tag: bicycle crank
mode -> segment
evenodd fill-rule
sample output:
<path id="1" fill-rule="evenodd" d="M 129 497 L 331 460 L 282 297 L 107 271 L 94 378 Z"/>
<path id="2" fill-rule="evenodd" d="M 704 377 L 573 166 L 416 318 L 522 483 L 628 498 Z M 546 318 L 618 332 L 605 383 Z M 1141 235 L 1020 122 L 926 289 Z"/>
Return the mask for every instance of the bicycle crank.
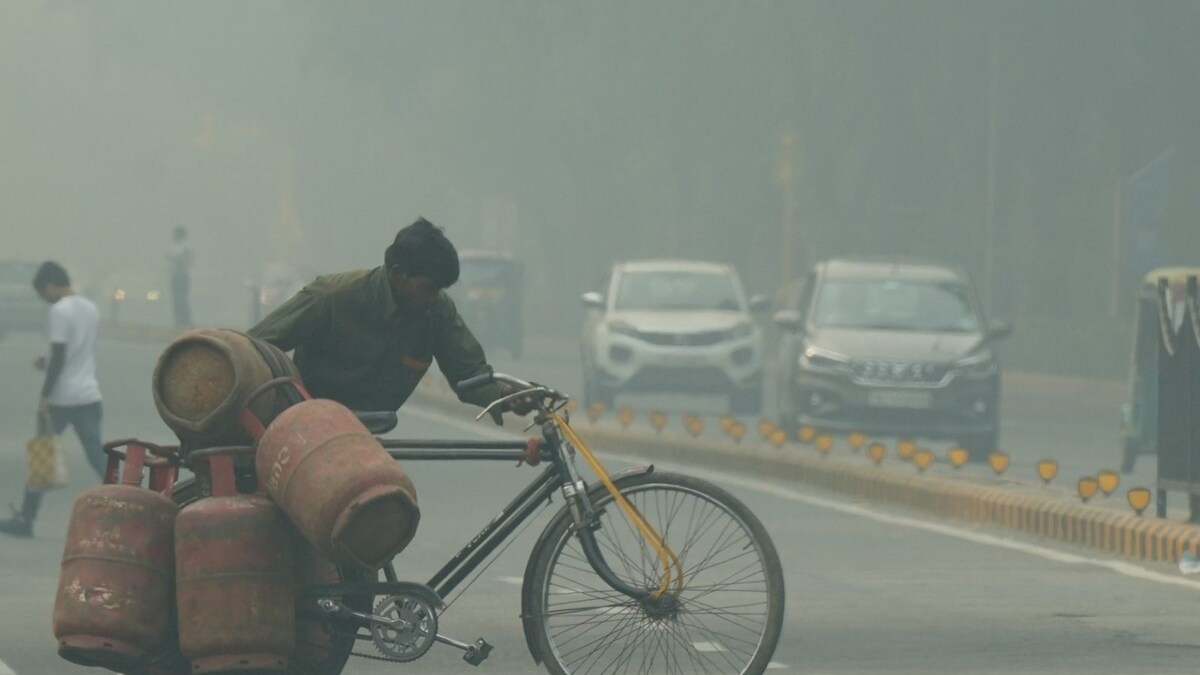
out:
<path id="1" fill-rule="evenodd" d="M 420 596 L 394 595 L 384 597 L 377 603 L 373 615 L 354 611 L 332 598 L 320 598 L 317 603 L 319 608 L 327 614 L 364 621 L 370 626 L 372 641 L 377 650 L 389 661 L 406 662 L 414 661 L 424 655 L 436 641 L 464 651 L 463 660 L 474 666 L 478 666 L 489 656 L 493 646 L 481 637 L 471 645 L 437 633 L 438 623 L 436 609 Z"/>

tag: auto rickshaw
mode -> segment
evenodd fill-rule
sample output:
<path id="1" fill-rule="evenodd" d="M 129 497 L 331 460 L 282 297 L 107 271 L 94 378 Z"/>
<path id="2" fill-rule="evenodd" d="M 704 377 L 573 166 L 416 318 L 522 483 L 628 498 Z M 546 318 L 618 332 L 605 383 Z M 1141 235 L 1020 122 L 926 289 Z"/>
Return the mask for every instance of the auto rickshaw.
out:
<path id="1" fill-rule="evenodd" d="M 523 265 L 508 255 L 491 251 L 464 251 L 459 253 L 460 269 L 459 281 L 450 290 L 461 316 L 486 349 L 497 346 L 506 348 L 515 359 L 520 357 L 523 340 Z"/>
<path id="2" fill-rule="evenodd" d="M 1153 270 L 1145 275 L 1139 291 L 1135 311 L 1135 329 L 1131 365 L 1129 402 L 1122 406 L 1121 440 L 1122 452 L 1122 472 L 1131 473 L 1139 454 L 1157 454 L 1158 376 L 1158 350 L 1160 342 L 1160 328 L 1158 284 L 1160 278 L 1166 278 L 1171 296 L 1168 300 L 1169 305 L 1182 301 L 1187 278 L 1191 276 L 1200 276 L 1200 267 L 1166 267 Z"/>

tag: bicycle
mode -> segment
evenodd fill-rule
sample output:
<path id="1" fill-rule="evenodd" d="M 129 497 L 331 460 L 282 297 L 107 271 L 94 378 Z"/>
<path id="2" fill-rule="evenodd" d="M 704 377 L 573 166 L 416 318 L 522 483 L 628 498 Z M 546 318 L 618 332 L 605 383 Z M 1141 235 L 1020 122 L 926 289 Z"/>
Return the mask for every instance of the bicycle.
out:
<path id="1" fill-rule="evenodd" d="M 656 471 L 652 464 L 609 474 L 570 426 L 563 410 L 570 398 L 550 388 L 499 373 L 490 373 L 458 383 L 461 392 L 493 382 L 504 382 L 519 390 L 490 404 L 476 419 L 501 410 L 520 396 L 533 402 L 542 437 L 525 441 L 435 441 L 378 438 L 395 460 L 547 462 L 547 467 L 425 584 L 400 581 L 391 562 L 383 567 L 383 582 L 356 568 L 338 567 L 326 582 L 307 585 L 296 611 L 312 641 L 301 644 L 288 672 L 316 675 L 339 675 L 352 655 L 405 664 L 423 657 L 436 642 L 460 649 L 466 662 L 478 667 L 493 648 L 482 637 L 471 644 L 439 634 L 439 618 L 449 595 L 521 525 L 560 492 L 565 502 L 534 543 L 524 574 L 521 593 L 521 619 L 528 649 L 534 659 L 555 674 L 623 671 L 760 674 L 766 669 L 781 634 L 784 606 L 783 572 L 774 546 L 760 521 L 738 500 L 719 487 L 693 477 Z M 396 426 L 395 413 L 359 413 L 360 417 L 377 438 Z M 200 498 L 200 485 L 191 478 L 178 481 L 172 493 L 181 506 Z M 585 482 L 574 462 L 581 455 L 599 480 L 595 486 Z M 381 655 L 355 653 L 356 643 L 370 641 Z"/>

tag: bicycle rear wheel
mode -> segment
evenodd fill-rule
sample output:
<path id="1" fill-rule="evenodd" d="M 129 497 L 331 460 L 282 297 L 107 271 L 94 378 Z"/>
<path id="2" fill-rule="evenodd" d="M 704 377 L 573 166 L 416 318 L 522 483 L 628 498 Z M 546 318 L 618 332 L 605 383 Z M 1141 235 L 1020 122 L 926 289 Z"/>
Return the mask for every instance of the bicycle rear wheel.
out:
<path id="1" fill-rule="evenodd" d="M 679 474 L 651 473 L 616 480 L 619 491 L 651 523 L 680 560 L 683 586 L 668 602 L 637 601 L 612 589 L 596 574 L 585 555 L 568 514 L 562 512 L 544 531 L 526 577 L 533 645 L 551 673 L 566 674 L 628 672 L 649 673 L 763 673 L 771 659 L 782 628 L 785 595 L 782 569 L 775 548 L 760 521 L 735 497 L 708 482 Z M 603 488 L 591 493 L 602 524 L 595 537 L 610 567 L 624 581 L 640 588 L 657 588 L 664 571 L 656 553 Z"/>

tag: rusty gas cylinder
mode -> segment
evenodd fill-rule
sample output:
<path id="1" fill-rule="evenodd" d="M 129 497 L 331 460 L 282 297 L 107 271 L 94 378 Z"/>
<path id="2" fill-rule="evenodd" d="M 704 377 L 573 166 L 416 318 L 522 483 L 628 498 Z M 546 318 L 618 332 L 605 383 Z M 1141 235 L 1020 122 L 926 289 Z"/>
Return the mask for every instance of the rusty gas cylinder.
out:
<path id="1" fill-rule="evenodd" d="M 338 562 L 376 570 L 407 546 L 415 533 L 420 516 L 412 480 L 348 408 L 332 400 L 308 399 L 285 410 L 265 430 L 248 407 L 242 423 L 259 442 L 255 468 L 266 491 L 318 552 Z M 281 379 L 264 385 L 257 394 L 287 384 Z"/>
<path id="2" fill-rule="evenodd" d="M 208 462 L 213 496 L 191 503 L 178 514 L 176 525 L 176 591 L 180 651 L 191 661 L 193 673 L 258 672 L 284 672 L 295 645 L 295 629 L 293 532 L 279 508 L 263 495 L 236 493 L 233 456 L 239 452 L 253 452 L 252 448 L 213 448 L 191 453 L 191 463 Z"/>
<path id="3" fill-rule="evenodd" d="M 274 377 L 283 375 L 298 376 L 298 370 L 288 357 L 272 345 L 236 331 L 225 329 L 195 329 L 183 333 L 170 343 L 158 359 L 153 376 L 153 397 L 160 416 L 179 438 L 193 447 L 207 447 L 248 444 L 249 440 L 238 424 L 238 417 L 251 392 Z M 274 394 L 260 397 L 254 404 L 254 411 L 261 419 L 268 419 L 288 404 Z"/>
<path id="4" fill-rule="evenodd" d="M 168 495 L 175 470 L 166 460 L 146 458 L 146 444 L 130 441 L 107 444 L 105 450 L 110 455 L 105 484 L 82 491 L 75 501 L 69 521 L 53 615 L 53 628 L 61 657 L 76 664 L 120 670 L 144 666 L 150 653 L 167 643 L 174 574 L 174 525 L 178 509 Z M 168 494 L 141 487 L 143 468 L 149 464 L 152 486 Z"/>

